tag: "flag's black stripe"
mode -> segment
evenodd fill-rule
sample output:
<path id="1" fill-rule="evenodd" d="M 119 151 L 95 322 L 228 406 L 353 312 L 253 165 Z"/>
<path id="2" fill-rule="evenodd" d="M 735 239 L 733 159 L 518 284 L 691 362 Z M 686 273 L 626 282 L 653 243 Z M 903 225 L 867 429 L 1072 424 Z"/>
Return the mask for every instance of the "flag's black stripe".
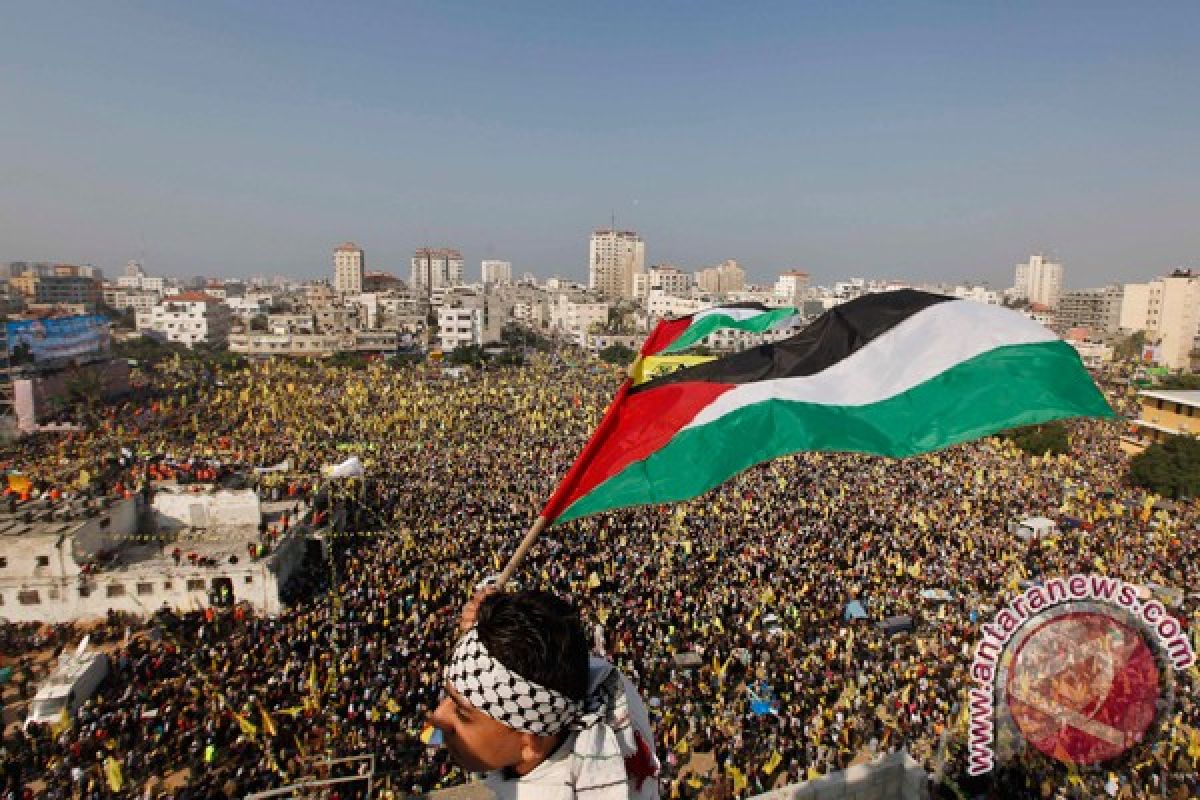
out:
<path id="1" fill-rule="evenodd" d="M 643 392 L 667 384 L 696 381 L 740 384 L 757 381 L 816 374 L 844 359 L 907 319 L 936 304 L 955 299 L 947 296 L 907 289 L 890 292 L 869 294 L 830 309 L 797 335 L 777 343 L 763 345 L 692 367 L 680 369 L 634 387 L 630 392 Z"/>

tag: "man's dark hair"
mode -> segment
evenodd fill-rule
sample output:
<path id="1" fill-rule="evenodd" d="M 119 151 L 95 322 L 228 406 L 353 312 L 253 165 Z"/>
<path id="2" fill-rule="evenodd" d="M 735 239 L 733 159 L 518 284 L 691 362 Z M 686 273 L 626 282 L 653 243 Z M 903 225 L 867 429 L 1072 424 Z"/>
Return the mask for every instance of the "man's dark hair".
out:
<path id="1" fill-rule="evenodd" d="M 581 701 L 586 697 L 588 686 L 589 652 L 586 637 L 578 611 L 568 602 L 550 593 L 536 590 L 526 590 L 515 592 L 498 592 L 487 596 L 480 604 L 476 619 L 478 637 L 491 655 L 511 671 L 528 680 L 557 691 L 576 701 Z"/>

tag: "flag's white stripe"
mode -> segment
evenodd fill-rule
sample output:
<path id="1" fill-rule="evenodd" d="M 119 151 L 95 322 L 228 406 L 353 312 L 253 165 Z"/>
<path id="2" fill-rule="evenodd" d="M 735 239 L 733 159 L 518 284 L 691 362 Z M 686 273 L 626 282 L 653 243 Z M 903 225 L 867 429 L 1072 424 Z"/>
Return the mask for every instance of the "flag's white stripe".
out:
<path id="1" fill-rule="evenodd" d="M 738 386 L 722 395 L 694 418 L 687 428 L 708 424 L 735 410 L 770 399 L 830 405 L 857 406 L 878 402 L 914 388 L 958 364 L 1001 346 L 1048 342 L 1057 338 L 1050 330 L 1014 311 L 965 300 L 955 300 L 936 304 L 912 316 L 846 358 L 815 375 L 759 381 Z"/>
<path id="2" fill-rule="evenodd" d="M 735 321 L 740 321 L 762 315 L 771 313 L 778 310 L 773 308 L 762 309 L 748 308 L 731 308 L 718 306 L 709 308 L 696 312 L 693 316 L 693 323 L 697 322 L 707 316 L 718 314 L 726 316 Z"/>

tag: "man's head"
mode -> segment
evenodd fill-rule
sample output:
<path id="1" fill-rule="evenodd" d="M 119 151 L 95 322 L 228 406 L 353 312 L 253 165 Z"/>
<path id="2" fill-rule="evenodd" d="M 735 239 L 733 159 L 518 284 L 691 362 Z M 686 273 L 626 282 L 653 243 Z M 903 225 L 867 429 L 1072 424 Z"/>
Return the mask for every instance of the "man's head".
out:
<path id="1" fill-rule="evenodd" d="M 546 758 L 561 742 L 562 720 L 572 713 L 565 708 L 583 703 L 588 687 L 588 646 L 579 615 L 570 604 L 544 591 L 491 593 L 478 605 L 475 626 L 459 641 L 447 669 L 446 696 L 429 720 L 443 732 L 447 748 L 460 766 L 473 771 L 489 771 L 511 766 L 523 774 Z M 489 679 L 504 673 L 522 684 L 521 698 L 502 697 L 509 685 L 492 687 Z M 480 677 L 476 666 L 489 663 L 495 668 Z"/>

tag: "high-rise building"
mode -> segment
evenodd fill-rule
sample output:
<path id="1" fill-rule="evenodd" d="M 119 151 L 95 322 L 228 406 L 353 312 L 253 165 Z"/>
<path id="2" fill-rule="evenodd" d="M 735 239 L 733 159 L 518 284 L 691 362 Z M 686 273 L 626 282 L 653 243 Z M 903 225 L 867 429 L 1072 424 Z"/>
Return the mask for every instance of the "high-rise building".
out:
<path id="1" fill-rule="evenodd" d="M 450 248 L 418 248 L 411 261 L 411 286 L 424 292 L 439 288 L 447 288 L 462 285 L 463 279 L 463 259 L 460 251 Z"/>
<path id="2" fill-rule="evenodd" d="M 1056 309 L 1063 284 L 1063 267 L 1061 263 L 1049 261 L 1041 254 L 1031 255 L 1028 263 L 1016 265 L 1014 285 L 1015 295 L 1021 299 L 1055 308 Z"/>
<path id="3" fill-rule="evenodd" d="M 693 285 L 693 276 L 689 273 L 669 265 L 657 265 L 651 267 L 644 273 L 634 275 L 634 296 L 639 300 L 644 302 L 653 290 L 673 296 L 682 297 L 689 295 Z"/>
<path id="4" fill-rule="evenodd" d="M 499 260 L 483 260 L 481 263 L 481 278 L 483 283 L 492 285 L 503 284 L 507 284 L 512 282 L 512 266 L 511 262 Z"/>
<path id="5" fill-rule="evenodd" d="M 611 228 L 595 230 L 591 236 L 589 246 L 589 287 L 608 298 L 632 299 L 634 295 L 634 275 L 644 273 L 645 244 L 637 233 L 632 231 L 619 231 Z"/>
<path id="6" fill-rule="evenodd" d="M 1085 289 L 1064 292 L 1060 295 L 1056 318 L 1056 327 L 1061 331 L 1079 327 L 1084 327 L 1099 333 L 1114 333 L 1119 328 L 1124 288 L 1115 284 L 1100 288 Z"/>
<path id="7" fill-rule="evenodd" d="M 745 272 L 738 264 L 737 260 L 729 259 L 714 267 L 704 269 L 696 273 L 695 283 L 698 288 L 707 293 L 721 295 L 731 292 L 742 291 L 745 287 Z"/>
<path id="8" fill-rule="evenodd" d="M 335 248 L 333 253 L 334 267 L 334 289 L 339 292 L 354 294 L 361 293 L 363 289 L 363 282 L 365 271 L 365 259 L 363 250 L 352 242 L 347 242 Z"/>
<path id="9" fill-rule="evenodd" d="M 781 301 L 792 306 L 801 306 L 807 297 L 811 278 L 807 272 L 791 270 L 780 274 L 775 284 L 774 293 Z"/>
<path id="10" fill-rule="evenodd" d="M 1189 355 L 1193 349 L 1195 340 L 1200 333 L 1200 275 L 1194 275 L 1190 269 L 1176 269 L 1171 275 L 1143 284 L 1130 284 L 1126 286 L 1120 316 L 1120 327 L 1129 331 L 1144 330 L 1147 334 L 1147 340 L 1158 344 L 1159 364 L 1174 369 L 1185 369 L 1189 367 Z"/>

